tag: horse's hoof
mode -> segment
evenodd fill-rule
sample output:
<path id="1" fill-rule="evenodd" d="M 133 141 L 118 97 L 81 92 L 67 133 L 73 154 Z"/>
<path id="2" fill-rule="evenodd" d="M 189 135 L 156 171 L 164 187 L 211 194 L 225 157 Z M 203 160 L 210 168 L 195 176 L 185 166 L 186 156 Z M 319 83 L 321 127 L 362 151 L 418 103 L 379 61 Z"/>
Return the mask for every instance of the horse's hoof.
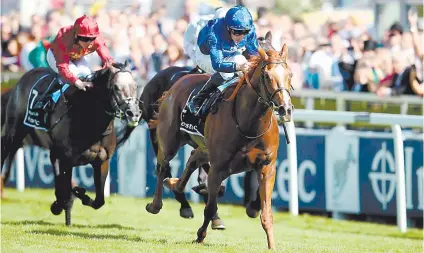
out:
<path id="1" fill-rule="evenodd" d="M 180 208 L 180 216 L 183 218 L 190 219 L 194 217 L 194 214 L 191 207 L 187 207 L 189 208 Z"/>
<path id="2" fill-rule="evenodd" d="M 177 178 L 165 178 L 163 181 L 163 185 L 169 189 L 173 191 L 180 192 L 180 191 L 176 189 L 177 183 L 178 185 L 179 179 Z"/>
<path id="3" fill-rule="evenodd" d="M 214 230 L 225 230 L 226 228 L 223 222 L 220 218 L 219 218 L 212 220 L 211 227 Z"/>
<path id="4" fill-rule="evenodd" d="M 52 214 L 57 215 L 61 214 L 62 210 L 63 212 L 63 207 L 60 207 L 58 203 L 56 202 L 58 201 L 56 201 L 52 203 L 50 209 L 52 213 Z"/>
<path id="5" fill-rule="evenodd" d="M 197 236 L 196 243 L 202 243 L 203 245 L 204 240 L 206 237 L 206 231 L 203 232 L 199 231 L 198 230 Z"/>
<path id="6" fill-rule="evenodd" d="M 170 183 L 170 178 L 165 178 L 163 181 L 163 186 L 171 190 L 172 190 Z"/>
<path id="7" fill-rule="evenodd" d="M 102 207 L 105 203 L 105 201 L 104 200 L 98 201 L 100 200 L 94 200 L 91 205 L 92 208 L 96 210 Z"/>
<path id="8" fill-rule="evenodd" d="M 201 192 L 203 193 L 204 192 L 206 188 L 206 184 L 202 183 L 203 184 L 199 184 L 198 186 L 191 187 L 193 188 L 191 189 L 200 195 L 202 195 Z M 206 192 L 207 194 L 207 189 Z"/>
<path id="9" fill-rule="evenodd" d="M 191 243 L 195 244 L 203 244 L 203 239 L 198 238 Z"/>
<path id="10" fill-rule="evenodd" d="M 246 207 L 246 214 L 249 215 L 247 216 L 251 218 L 255 218 L 259 215 L 259 211 L 256 211 L 258 210 L 252 208 Z"/>
<path id="11" fill-rule="evenodd" d="M 153 205 L 152 203 L 146 205 L 146 210 L 150 213 L 154 214 L 158 214 L 160 211 L 160 209 L 156 209 Z"/>

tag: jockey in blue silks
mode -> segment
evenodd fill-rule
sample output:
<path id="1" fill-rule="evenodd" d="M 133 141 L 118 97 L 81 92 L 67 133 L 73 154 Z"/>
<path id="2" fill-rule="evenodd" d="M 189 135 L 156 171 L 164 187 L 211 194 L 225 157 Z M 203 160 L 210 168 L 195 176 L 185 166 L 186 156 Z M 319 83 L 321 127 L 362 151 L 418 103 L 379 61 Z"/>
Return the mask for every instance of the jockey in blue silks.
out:
<path id="1" fill-rule="evenodd" d="M 197 115 L 204 100 L 210 93 L 224 81 L 230 80 L 234 77 L 236 72 L 242 71 L 244 72 L 249 70 L 250 64 L 242 54 L 243 50 L 247 50 L 248 55 L 258 55 L 258 42 L 251 14 L 244 6 L 236 6 L 229 9 L 224 18 L 217 18 L 210 20 L 200 31 L 197 40 L 197 44 L 191 49 L 185 48 L 187 53 L 198 66 L 207 73 L 212 75 L 196 96 L 194 96 L 188 104 L 190 110 L 193 114 Z"/>

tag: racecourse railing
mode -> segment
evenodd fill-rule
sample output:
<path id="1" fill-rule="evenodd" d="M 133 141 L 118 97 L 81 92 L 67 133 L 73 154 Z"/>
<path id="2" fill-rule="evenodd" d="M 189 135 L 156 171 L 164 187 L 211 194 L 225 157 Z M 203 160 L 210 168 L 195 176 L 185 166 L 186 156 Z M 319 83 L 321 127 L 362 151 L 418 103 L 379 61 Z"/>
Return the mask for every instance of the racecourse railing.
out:
<path id="1" fill-rule="evenodd" d="M 330 122 L 348 124 L 361 122 L 365 122 L 371 124 L 386 125 L 390 125 L 392 129 L 395 152 L 395 165 L 397 201 L 396 200 L 397 210 L 397 224 L 401 232 L 406 232 L 407 227 L 405 183 L 404 158 L 404 146 L 403 141 L 404 137 L 402 133 L 401 127 L 412 127 L 423 128 L 424 116 L 386 114 L 378 113 L 348 112 L 325 111 L 311 110 L 304 110 L 300 109 L 295 111 L 294 116 L 294 121 Z M 290 122 L 288 125 L 288 132 L 291 142 L 288 148 L 289 172 L 290 176 L 289 185 L 290 197 L 289 208 L 291 215 L 298 215 L 298 210 L 297 163 L 295 130 L 294 123 Z"/>

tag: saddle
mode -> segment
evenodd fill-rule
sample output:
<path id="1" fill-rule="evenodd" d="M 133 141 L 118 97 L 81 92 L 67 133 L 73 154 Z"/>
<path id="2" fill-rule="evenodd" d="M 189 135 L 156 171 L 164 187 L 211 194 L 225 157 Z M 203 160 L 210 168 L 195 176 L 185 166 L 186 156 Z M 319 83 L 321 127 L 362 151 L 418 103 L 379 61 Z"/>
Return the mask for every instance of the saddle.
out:
<path id="1" fill-rule="evenodd" d="M 197 86 L 190 94 L 181 113 L 180 119 L 181 123 L 180 126 L 180 130 L 184 131 L 190 134 L 198 135 L 204 137 L 204 126 L 206 118 L 209 113 L 215 114 L 217 112 L 219 103 L 222 99 L 223 94 L 226 88 L 238 81 L 238 77 L 232 79 L 217 87 L 204 101 L 199 110 L 199 115 L 195 117 L 188 108 L 188 103 L 192 98 L 194 96 L 198 94 L 202 87 L 202 85 Z"/>

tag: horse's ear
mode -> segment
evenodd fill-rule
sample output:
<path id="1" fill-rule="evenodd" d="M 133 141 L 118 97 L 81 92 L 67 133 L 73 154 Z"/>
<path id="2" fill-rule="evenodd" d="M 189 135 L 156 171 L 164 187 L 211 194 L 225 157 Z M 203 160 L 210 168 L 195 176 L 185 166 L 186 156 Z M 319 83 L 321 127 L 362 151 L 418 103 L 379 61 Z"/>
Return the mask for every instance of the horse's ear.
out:
<path id="1" fill-rule="evenodd" d="M 260 56 L 263 60 L 268 60 L 268 56 L 263 48 L 259 48 L 258 51 L 258 52 Z"/>
<path id="2" fill-rule="evenodd" d="M 130 71 L 131 71 L 131 67 L 128 60 L 125 60 L 124 66 L 125 70 Z"/>
<path id="3" fill-rule="evenodd" d="M 285 42 L 280 53 L 280 56 L 284 59 L 282 60 L 287 61 L 288 51 L 286 43 Z"/>
<path id="4" fill-rule="evenodd" d="M 271 44 L 272 40 L 272 36 L 271 31 L 268 31 L 265 36 L 265 40 L 269 43 Z"/>

